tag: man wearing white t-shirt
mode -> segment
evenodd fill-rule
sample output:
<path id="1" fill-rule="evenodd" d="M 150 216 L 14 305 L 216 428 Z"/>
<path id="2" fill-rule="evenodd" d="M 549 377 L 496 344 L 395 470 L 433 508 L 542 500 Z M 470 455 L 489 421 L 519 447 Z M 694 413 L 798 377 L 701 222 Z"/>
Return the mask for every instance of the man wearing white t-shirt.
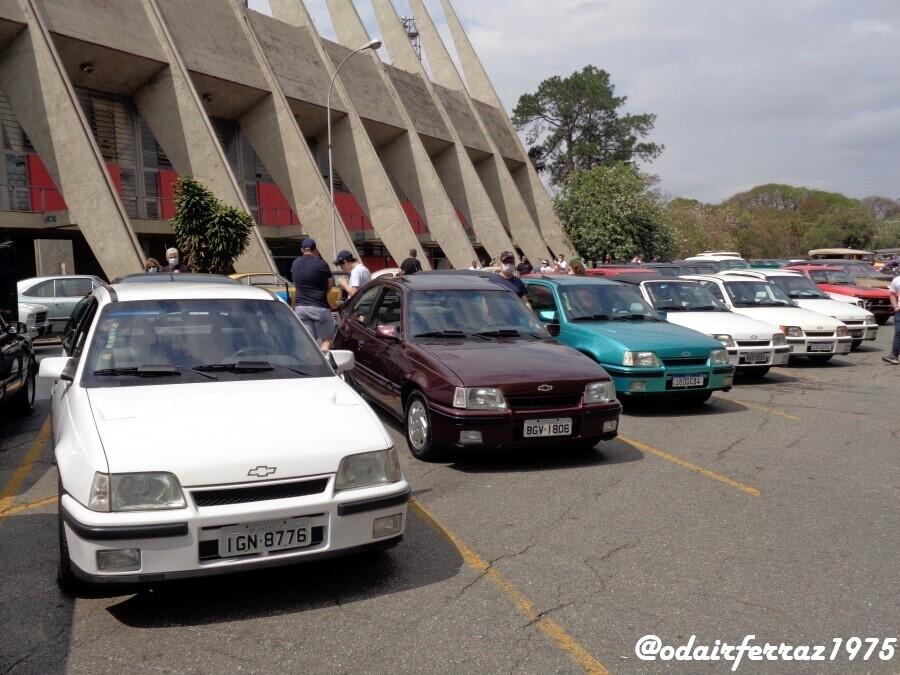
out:
<path id="1" fill-rule="evenodd" d="M 347 293 L 348 297 L 352 297 L 357 291 L 371 280 L 371 274 L 368 268 L 357 260 L 351 251 L 343 250 L 338 253 L 334 263 L 342 272 L 349 272 L 349 280 L 342 278 L 337 279 L 338 285 Z"/>
<path id="2" fill-rule="evenodd" d="M 893 279 L 890 285 L 890 300 L 893 310 L 894 334 L 891 352 L 889 356 L 882 357 L 884 361 L 892 365 L 896 365 L 900 364 L 900 276 Z"/>

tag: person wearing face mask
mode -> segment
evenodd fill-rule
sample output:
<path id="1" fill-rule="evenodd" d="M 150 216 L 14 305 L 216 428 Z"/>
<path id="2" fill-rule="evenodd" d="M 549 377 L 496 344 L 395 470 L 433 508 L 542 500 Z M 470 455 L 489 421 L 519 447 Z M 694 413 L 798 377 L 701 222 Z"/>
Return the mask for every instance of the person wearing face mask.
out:
<path id="1" fill-rule="evenodd" d="M 177 273 L 188 272 L 190 271 L 188 267 L 180 262 L 179 250 L 173 247 L 166 250 L 166 257 L 168 264 L 162 271 L 168 273 Z"/>
<path id="2" fill-rule="evenodd" d="M 516 274 L 515 257 L 513 251 L 503 251 L 500 256 L 501 269 L 494 277 L 496 282 L 514 292 L 522 301 L 527 307 L 531 308 L 527 295 L 527 290 L 525 284 Z"/>
<path id="3" fill-rule="evenodd" d="M 150 257 L 145 261 L 144 269 L 145 273 L 155 273 L 159 272 L 161 266 L 159 262 L 154 257 Z"/>

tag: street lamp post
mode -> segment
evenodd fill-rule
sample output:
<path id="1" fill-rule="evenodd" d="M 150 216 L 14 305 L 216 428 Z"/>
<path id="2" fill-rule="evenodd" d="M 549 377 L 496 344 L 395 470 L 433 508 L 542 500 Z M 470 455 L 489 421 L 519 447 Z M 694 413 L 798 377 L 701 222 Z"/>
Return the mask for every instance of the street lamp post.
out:
<path id="1" fill-rule="evenodd" d="M 336 208 L 334 196 L 334 189 L 332 155 L 331 107 L 330 102 L 333 87 L 339 72 L 344 65 L 351 57 L 360 52 L 370 49 L 377 50 L 382 46 L 382 41 L 376 38 L 347 55 L 339 65 L 332 76 L 327 96 L 327 139 L 328 161 L 328 175 L 331 205 L 331 217 L 333 252 L 333 261 L 337 256 L 336 231 Z"/>

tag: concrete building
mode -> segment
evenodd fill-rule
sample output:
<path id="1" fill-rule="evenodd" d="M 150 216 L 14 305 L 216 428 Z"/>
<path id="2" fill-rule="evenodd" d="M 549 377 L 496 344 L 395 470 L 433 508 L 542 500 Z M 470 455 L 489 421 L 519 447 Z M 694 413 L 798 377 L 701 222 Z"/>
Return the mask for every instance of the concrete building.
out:
<path id="1" fill-rule="evenodd" d="M 174 213 L 174 183 L 179 175 L 195 175 L 222 200 L 251 213 L 257 224 L 249 248 L 235 264 L 237 271 L 286 271 L 303 236 L 313 236 L 326 257 L 336 249 L 353 249 L 373 269 L 390 266 L 416 248 L 425 267 L 467 267 L 475 257 L 485 262 L 509 247 L 534 259 L 573 252 L 555 218 L 547 194 L 448 0 L 441 1 L 463 72 L 459 73 L 422 1 L 411 0 L 429 70 L 389 0 L 372 0 L 391 63 L 384 63 L 374 51 L 352 52 L 371 39 L 351 0 L 327 0 L 339 44 L 320 37 L 302 0 L 270 0 L 273 17 L 248 10 L 242 0 L 0 0 L 0 131 L 4 155 L 0 168 L 0 239 L 18 242 L 19 276 L 80 272 L 112 277 L 140 270 L 147 255 L 161 258 L 166 247 L 176 243 L 168 220 Z M 327 98 L 331 79 L 344 59 L 331 96 L 336 227 L 333 235 L 327 164 Z"/>

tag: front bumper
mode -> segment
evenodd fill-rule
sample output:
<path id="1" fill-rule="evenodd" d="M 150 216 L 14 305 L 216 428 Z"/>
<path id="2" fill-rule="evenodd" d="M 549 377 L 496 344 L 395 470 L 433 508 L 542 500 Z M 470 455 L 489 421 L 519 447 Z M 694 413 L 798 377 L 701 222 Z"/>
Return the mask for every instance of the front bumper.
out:
<path id="1" fill-rule="evenodd" d="M 864 340 L 865 341 L 871 341 L 876 340 L 878 328 L 877 324 L 863 324 L 861 325 L 848 325 L 850 332 L 851 339 L 854 341 Z"/>
<path id="2" fill-rule="evenodd" d="M 385 547 L 400 540 L 404 533 L 410 488 L 405 479 L 388 485 L 334 493 L 332 476 L 325 491 L 316 495 L 198 508 L 189 495 L 187 508 L 160 512 L 100 513 L 89 510 L 66 493 L 61 497 L 60 510 L 74 574 L 86 580 L 99 583 L 137 583 L 250 570 L 351 552 L 364 547 Z M 311 527 L 311 546 L 236 557 L 218 557 L 218 531 L 226 526 L 282 520 L 297 517 L 309 517 Z M 100 570 L 97 561 L 98 551 L 133 548 L 141 551 L 140 569 L 122 572 Z M 399 514 L 401 518 L 400 530 L 386 537 L 373 537 L 373 524 L 376 519 Z"/>
<path id="3" fill-rule="evenodd" d="M 791 349 L 787 344 L 783 346 L 743 347 L 728 347 L 729 362 L 739 370 L 749 368 L 786 365 L 789 360 Z"/>
<path id="4" fill-rule="evenodd" d="M 791 349 L 791 356 L 823 355 L 836 354 L 841 355 L 850 353 L 853 338 L 849 336 L 840 338 L 830 337 L 814 337 L 794 338 L 788 337 L 787 342 Z M 817 350 L 811 347 L 811 343 L 823 344 L 828 343 L 832 346 L 827 350 Z"/>
<path id="5" fill-rule="evenodd" d="M 670 368 L 635 368 L 612 366 L 601 364 L 613 379 L 619 397 L 631 398 L 644 396 L 651 394 L 676 397 L 698 391 L 728 391 L 732 388 L 735 369 L 733 365 L 711 367 L 705 366 Z M 706 377 L 706 386 L 683 388 L 673 388 L 671 384 L 672 376 L 701 375 Z"/>
<path id="6" fill-rule="evenodd" d="M 433 438 L 438 444 L 457 449 L 495 449 L 511 447 L 525 447 L 545 444 L 549 442 L 564 443 L 568 441 L 609 440 L 617 435 L 619 418 L 622 408 L 618 400 L 609 403 L 574 407 L 499 411 L 495 413 L 448 408 L 429 401 Z M 524 437 L 524 424 L 526 420 L 558 419 L 559 418 L 572 418 L 572 431 L 571 435 L 528 438 Z M 461 443 L 462 431 L 481 431 L 481 443 Z M 604 424 L 615 422 L 614 428 L 609 431 L 610 424 L 606 424 L 608 430 L 604 430 Z"/>

